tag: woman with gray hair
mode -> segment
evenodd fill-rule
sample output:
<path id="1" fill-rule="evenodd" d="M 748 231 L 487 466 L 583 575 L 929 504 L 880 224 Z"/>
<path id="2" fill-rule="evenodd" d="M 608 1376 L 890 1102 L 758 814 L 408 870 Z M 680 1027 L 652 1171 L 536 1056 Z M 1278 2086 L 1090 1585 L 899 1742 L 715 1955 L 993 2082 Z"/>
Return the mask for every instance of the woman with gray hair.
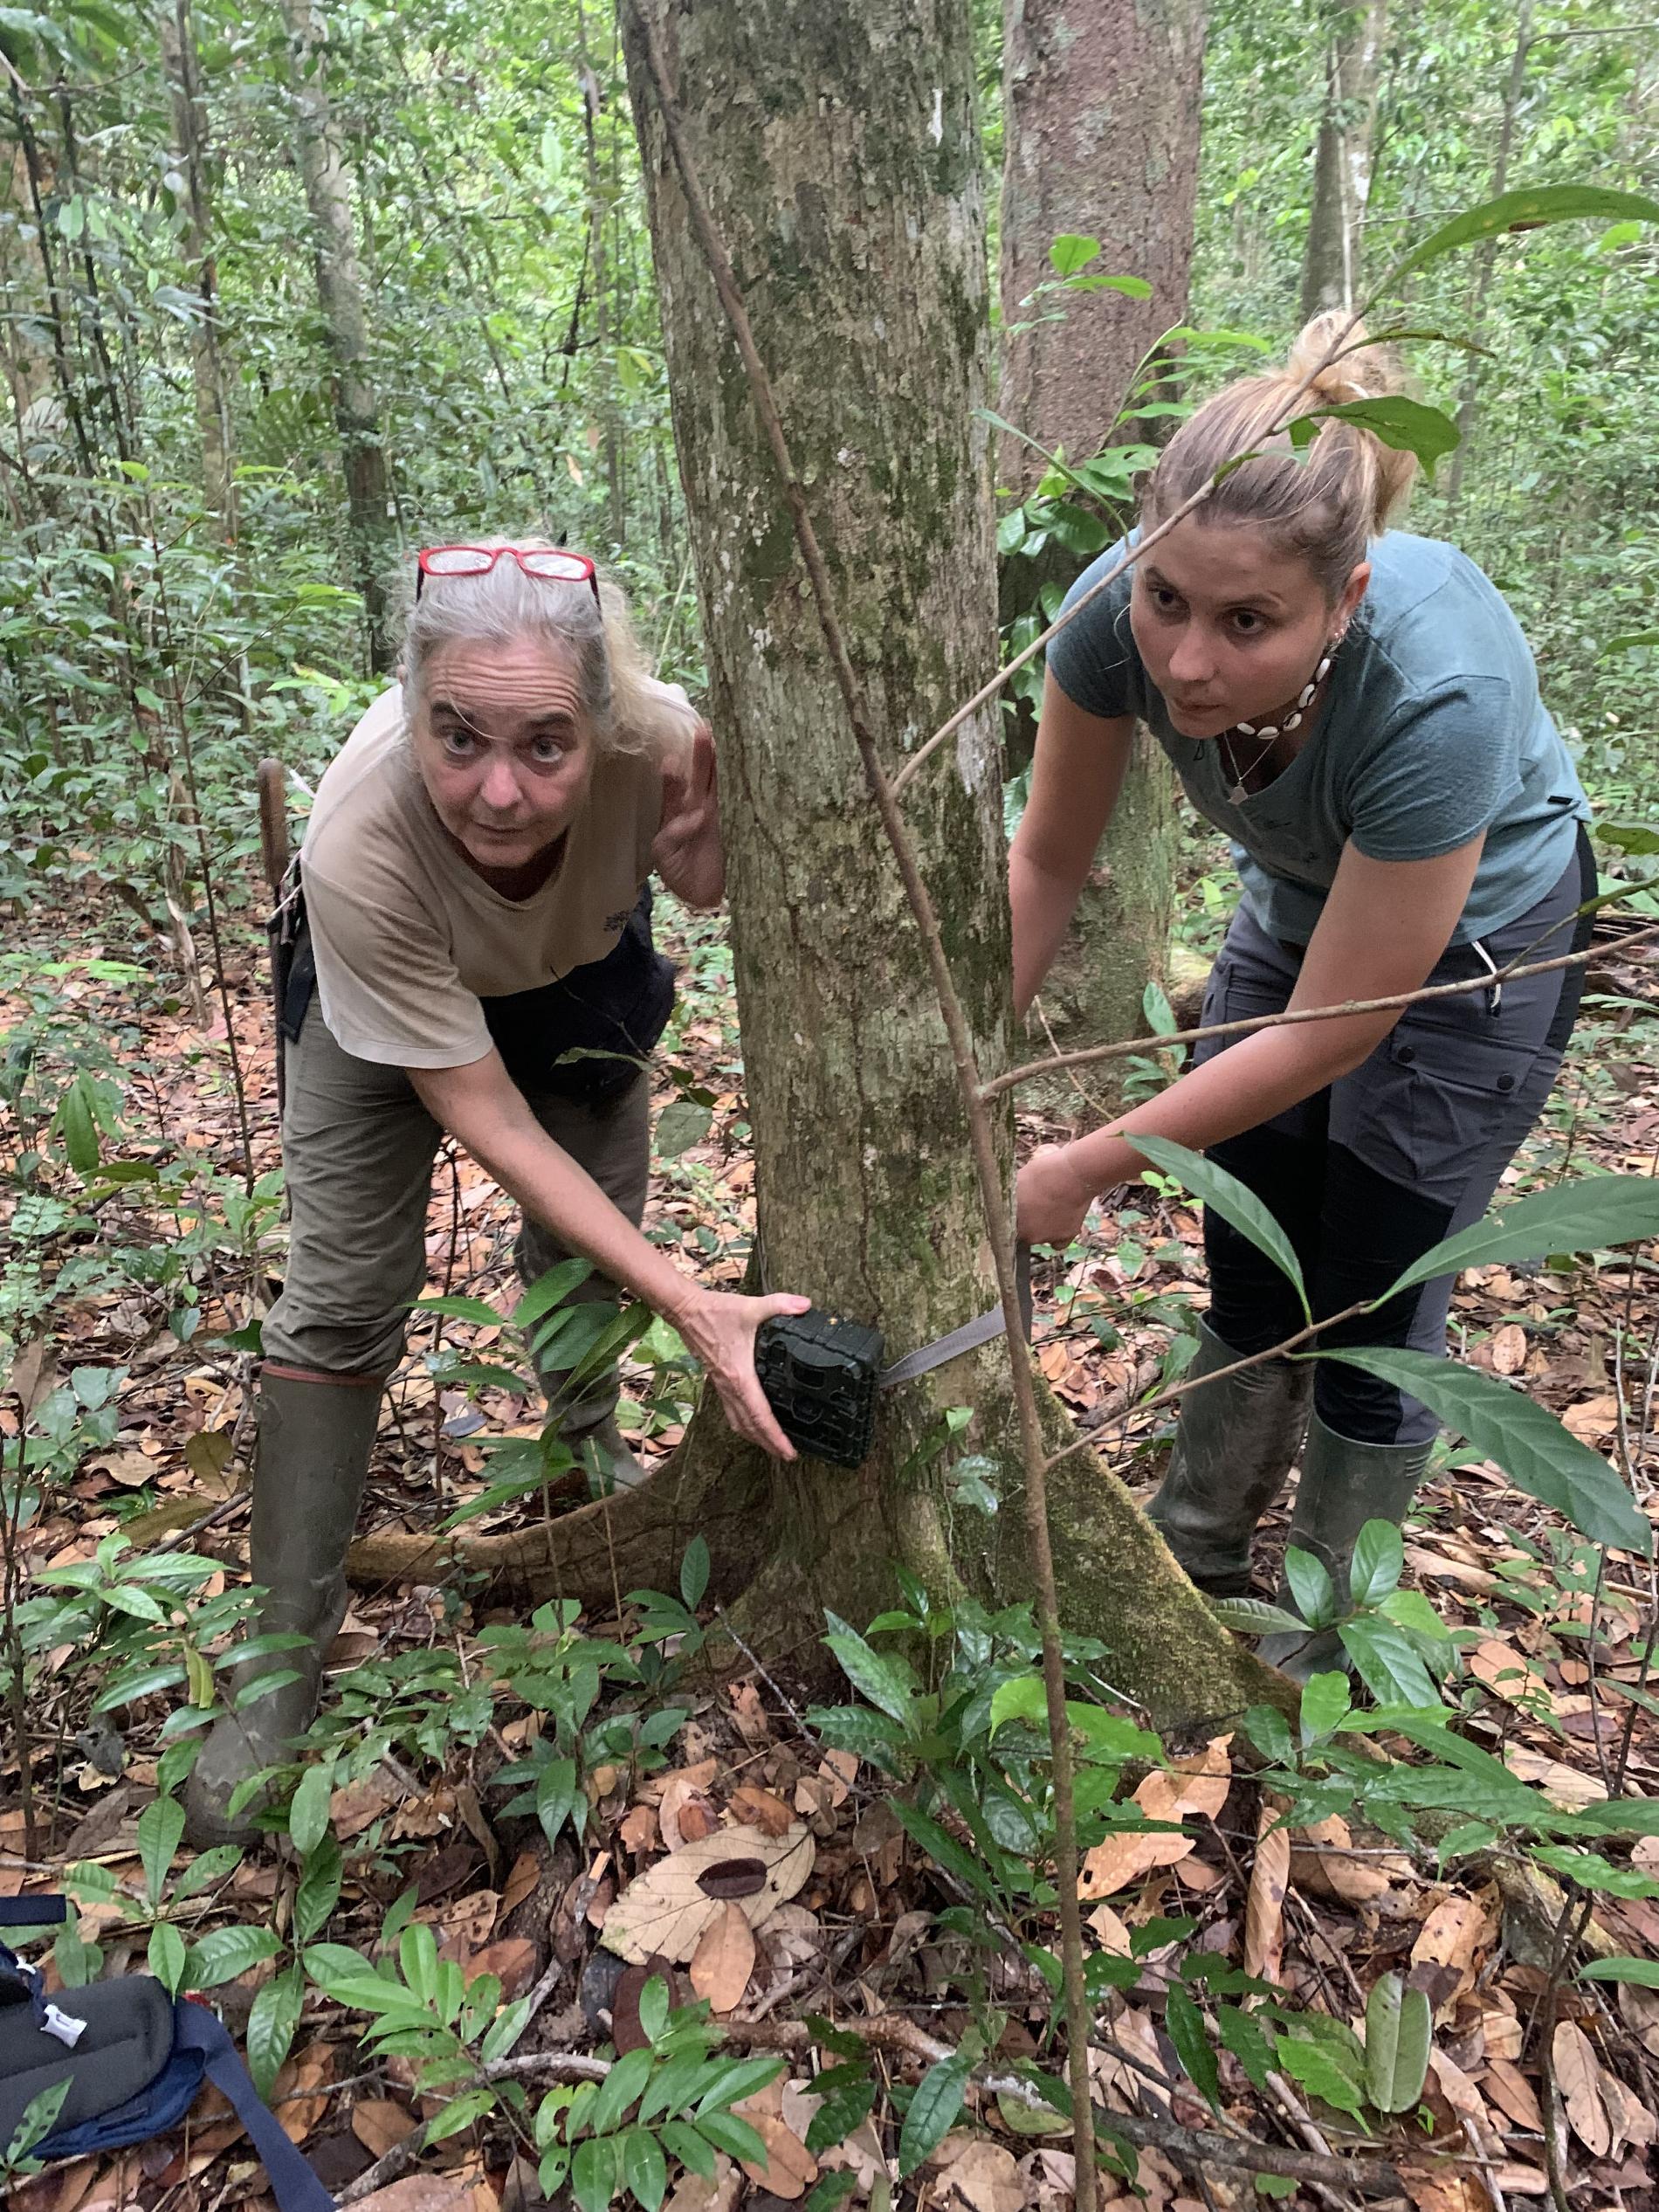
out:
<path id="1" fill-rule="evenodd" d="M 515 1258 L 527 1284 L 571 1253 L 595 1263 L 580 1298 L 631 1292 L 668 1319 L 705 1364 L 736 1433 L 781 1459 L 794 1457 L 754 1375 L 754 1333 L 768 1317 L 806 1310 L 804 1297 L 741 1297 L 700 1287 L 640 1233 L 649 1161 L 649 1080 L 642 1064 L 663 1032 L 673 999 L 672 970 L 651 940 L 651 872 L 692 906 L 715 904 L 724 889 L 712 738 L 680 691 L 645 674 L 622 600 L 586 556 L 547 545 L 493 541 L 421 552 L 402 683 L 375 700 L 321 779 L 302 851 L 304 918 L 282 1017 L 286 1089 L 282 1140 L 293 1226 L 286 1286 L 265 1321 L 251 1543 L 252 1579 L 265 1590 L 258 1629 L 308 1640 L 244 1665 L 237 1695 L 261 1670 L 289 1678 L 214 1725 L 186 1791 L 191 1832 L 198 1844 L 247 1837 L 253 1809 L 229 1807 L 242 1781 L 283 1758 L 317 1707 L 325 1654 L 346 1609 L 346 1568 L 385 1382 L 401 1356 L 408 1309 L 426 1280 L 425 1226 L 435 1152 L 446 1130 L 519 1202 L 525 1216 Z M 562 1374 L 543 1376 L 561 1431 L 608 1486 L 642 1477 L 616 1427 L 615 1373 L 573 1393 Z"/>

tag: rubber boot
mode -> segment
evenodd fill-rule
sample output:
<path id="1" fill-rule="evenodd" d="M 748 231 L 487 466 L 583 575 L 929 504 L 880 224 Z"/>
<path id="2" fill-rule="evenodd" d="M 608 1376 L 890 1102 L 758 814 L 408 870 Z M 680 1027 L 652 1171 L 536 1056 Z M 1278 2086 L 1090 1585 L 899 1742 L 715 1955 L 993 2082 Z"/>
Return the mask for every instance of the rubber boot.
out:
<path id="1" fill-rule="evenodd" d="M 1243 1596 L 1250 1586 L 1250 1541 L 1259 1521 L 1284 1488 L 1305 1432 L 1313 1381 L 1312 1365 L 1277 1357 L 1183 1395 L 1172 1457 L 1165 1478 L 1146 1512 L 1193 1581 L 1214 1596 Z M 1194 1382 L 1233 1364 L 1240 1356 L 1201 1321 L 1199 1351 L 1186 1379 Z"/>
<path id="2" fill-rule="evenodd" d="M 299 1633 L 311 1643 L 251 1661 L 236 1672 L 236 1691 L 264 1672 L 293 1671 L 298 1678 L 217 1720 L 186 1784 L 187 1836 L 197 1848 L 254 1837 L 256 1803 L 229 1812 L 230 1801 L 238 1783 L 256 1770 L 282 1762 L 316 1712 L 327 1652 L 346 1612 L 346 1556 L 358 1514 L 379 1413 L 380 1382 L 266 1372 L 261 1381 L 251 1536 L 251 1579 L 265 1588 L 256 1634 Z"/>
<path id="3" fill-rule="evenodd" d="M 577 1428 L 574 1420 L 561 1430 L 562 1440 L 575 1451 L 587 1468 L 596 1495 L 605 1495 L 617 1489 L 632 1489 L 648 1479 L 651 1470 L 638 1459 L 620 1432 L 613 1410 L 590 1426 Z M 593 1462 L 595 1455 L 598 1462 L 596 1475 Z"/>
<path id="4" fill-rule="evenodd" d="M 1355 1541 L 1367 1520 L 1380 1519 L 1400 1526 L 1424 1473 L 1433 1443 L 1379 1446 L 1337 1436 L 1316 1414 L 1311 1422 L 1287 1543 L 1317 1557 L 1330 1574 L 1340 1610 L 1346 1610 L 1349 1599 L 1349 1569 Z M 1316 1672 L 1347 1668 L 1351 1663 L 1334 1628 L 1314 1632 L 1278 1632 L 1262 1640 L 1258 1656 L 1303 1683 Z M 1282 1580 L 1276 1602 L 1297 1610 L 1287 1579 Z"/>

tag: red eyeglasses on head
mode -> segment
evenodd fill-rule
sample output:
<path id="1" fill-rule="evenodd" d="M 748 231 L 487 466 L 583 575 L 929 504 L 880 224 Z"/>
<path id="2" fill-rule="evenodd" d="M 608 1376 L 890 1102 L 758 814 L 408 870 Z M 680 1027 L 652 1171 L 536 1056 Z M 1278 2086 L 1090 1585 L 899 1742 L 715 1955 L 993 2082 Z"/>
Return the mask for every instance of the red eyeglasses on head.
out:
<path id="1" fill-rule="evenodd" d="M 588 583 L 597 604 L 601 604 L 595 563 L 588 556 L 561 548 L 450 545 L 423 549 L 418 552 L 416 596 L 418 601 L 426 576 L 447 578 L 483 575 L 492 570 L 500 558 L 512 557 L 525 574 L 544 581 Z"/>

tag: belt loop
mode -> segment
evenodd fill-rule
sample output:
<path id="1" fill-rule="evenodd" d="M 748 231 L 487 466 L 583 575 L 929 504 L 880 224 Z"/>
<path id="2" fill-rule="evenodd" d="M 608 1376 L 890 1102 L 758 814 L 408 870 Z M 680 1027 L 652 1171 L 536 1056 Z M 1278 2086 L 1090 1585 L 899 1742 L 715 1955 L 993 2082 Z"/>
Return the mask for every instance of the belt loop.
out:
<path id="1" fill-rule="evenodd" d="M 1483 942 L 1477 939 L 1472 941 L 1472 948 L 1490 975 L 1496 978 L 1497 975 L 1497 965 Z M 1495 980 L 1487 993 L 1488 1014 L 1495 1017 L 1500 1010 L 1503 994 L 1503 983 Z"/>

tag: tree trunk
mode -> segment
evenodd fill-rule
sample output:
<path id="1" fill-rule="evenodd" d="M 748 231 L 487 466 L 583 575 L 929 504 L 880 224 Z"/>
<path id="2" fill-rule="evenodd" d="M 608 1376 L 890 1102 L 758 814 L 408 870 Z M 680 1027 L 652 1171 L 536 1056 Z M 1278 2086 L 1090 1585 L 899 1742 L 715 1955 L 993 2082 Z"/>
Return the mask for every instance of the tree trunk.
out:
<path id="1" fill-rule="evenodd" d="M 1506 192 L 1516 122 L 1525 85 L 1526 68 L 1532 39 L 1532 0 L 1520 0 L 1517 20 L 1516 38 L 1505 86 L 1492 172 L 1486 198 L 1496 198 Z M 1445 488 L 1449 513 L 1455 514 L 1461 500 L 1464 468 L 1477 417 L 1482 356 L 1471 353 L 1456 416 L 1460 442 L 1450 457 Z M 1494 272 L 1498 239 L 1483 242 L 1477 250 L 1467 313 L 1468 334 L 1478 345 L 1486 336 L 1488 300 Z"/>
<path id="2" fill-rule="evenodd" d="M 1380 63 L 1387 18 L 1387 0 L 1362 0 L 1340 12 L 1327 51 L 1325 96 L 1316 152 L 1313 196 L 1302 272 L 1301 312 L 1304 320 L 1329 309 L 1352 313 L 1362 285 L 1362 235 L 1371 183 L 1373 145 Z"/>
<path id="3" fill-rule="evenodd" d="M 337 141 L 327 79 L 324 28 L 310 0 L 280 0 L 289 42 L 291 79 L 301 169 L 313 221 L 320 305 L 334 365 L 334 404 L 345 473 L 352 577 L 364 601 L 370 665 L 375 673 L 389 672 L 396 658 L 389 628 L 386 584 L 396 547 L 388 525 L 388 479 L 375 391 L 369 375 L 368 323 L 350 185 Z"/>
<path id="4" fill-rule="evenodd" d="M 795 553 L 775 471 L 671 166 L 630 10 L 627 46 L 722 768 L 722 817 L 766 1279 L 882 1327 L 891 1358 L 990 1305 L 995 1292 L 965 1123 L 921 946 L 864 784 Z M 955 0 L 730 0 L 687 13 L 678 0 L 649 0 L 712 207 L 741 283 L 810 500 L 870 719 L 892 765 L 980 679 L 995 648 L 995 586 L 988 455 L 973 413 L 985 396 L 987 296 L 970 21 Z M 1029 1595 L 1008 1349 L 999 1344 L 885 1395 L 873 1456 L 855 1472 L 807 1460 L 768 1471 L 731 1439 L 708 1393 L 675 1468 L 610 1510 L 624 1540 L 653 1515 L 658 1483 L 740 1529 L 743 1580 L 731 1617 L 767 1655 L 810 1667 L 825 1605 L 860 1623 L 892 1600 L 895 1561 L 943 1595 Z M 1167 1725 L 1235 1711 L 1275 1684 L 1219 1627 L 1119 1484 L 1078 1450 L 1050 1476 L 1069 1621 L 1112 1643 L 1113 1678 Z M 988 709 L 917 788 L 906 808 L 976 1047 L 988 1072 L 1004 1064 L 1012 1041 L 997 729 Z M 982 1454 L 1002 1509 L 988 1516 L 952 1499 L 947 1456 L 933 1441 L 946 1408 L 974 1409 L 949 1454 Z M 998 1140 L 1011 1167 L 1012 1114 L 1002 1113 Z M 1050 1405 L 1053 1444 L 1076 1441 Z"/>
<path id="5" fill-rule="evenodd" d="M 1124 433 L 1120 418 L 1139 363 L 1187 310 L 1206 19 L 1205 0 L 1179 0 L 1155 10 L 1079 0 L 1005 0 L 1001 297 L 1004 338 L 998 411 L 1050 451 L 1087 458 Z M 1179 847 L 1174 775 L 1160 752 L 1142 736 L 1076 916 L 1030 1023 L 1035 1042 L 1048 1030 L 1066 1050 L 1119 1040 L 1142 1030 L 1146 983 L 1164 983 Z M 1070 231 L 1100 238 L 1105 271 L 1140 276 L 1153 287 L 1146 301 L 1108 291 L 1071 294 L 1063 320 L 1022 304 L 1052 271 L 1049 251 L 1056 237 Z M 1070 582 L 1077 562 L 1057 559 L 1053 547 L 1036 563 L 1015 555 L 1006 564 L 1002 600 L 1005 621 L 1034 604 L 1045 584 Z M 1000 481 L 1029 497 L 1046 465 L 1029 445 L 1003 438 Z M 1115 1066 L 1090 1086 L 1091 1107 L 1105 1112 L 1117 1104 L 1120 1078 Z M 1073 1085 L 1037 1085 L 1031 1101 L 1061 1108 L 1078 1101 Z M 1011 759 L 1021 763 L 1035 734 L 1028 713 L 1011 738 Z"/>
<path id="6" fill-rule="evenodd" d="M 169 94 L 179 169 L 183 178 L 184 253 L 197 296 L 199 320 L 193 323 L 190 338 L 194 396 L 202 448 L 203 498 L 225 546 L 234 546 L 237 532 L 231 418 L 222 349 L 216 261 L 210 229 L 207 140 L 190 0 L 162 0 L 157 19 L 163 66 Z"/>

